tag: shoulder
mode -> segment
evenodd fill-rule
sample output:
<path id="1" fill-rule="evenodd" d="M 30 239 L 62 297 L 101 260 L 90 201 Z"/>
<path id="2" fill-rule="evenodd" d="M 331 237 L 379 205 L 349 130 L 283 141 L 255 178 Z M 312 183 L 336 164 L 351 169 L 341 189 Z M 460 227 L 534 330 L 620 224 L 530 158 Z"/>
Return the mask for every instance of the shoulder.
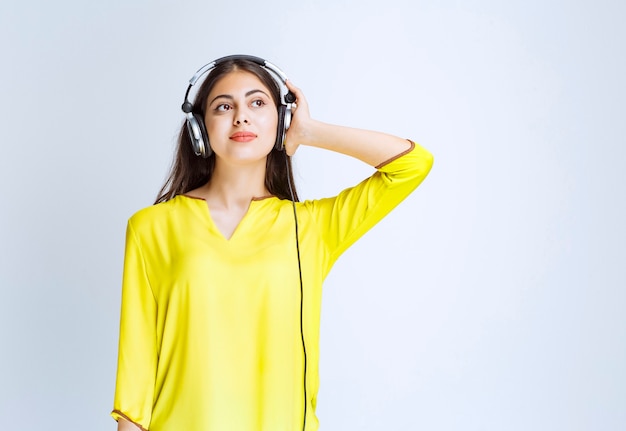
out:
<path id="1" fill-rule="evenodd" d="M 176 196 L 173 199 L 146 207 L 133 214 L 129 219 L 129 226 L 131 226 L 135 229 L 142 229 L 162 223 L 168 220 L 176 209 L 181 206 L 183 198 Z"/>

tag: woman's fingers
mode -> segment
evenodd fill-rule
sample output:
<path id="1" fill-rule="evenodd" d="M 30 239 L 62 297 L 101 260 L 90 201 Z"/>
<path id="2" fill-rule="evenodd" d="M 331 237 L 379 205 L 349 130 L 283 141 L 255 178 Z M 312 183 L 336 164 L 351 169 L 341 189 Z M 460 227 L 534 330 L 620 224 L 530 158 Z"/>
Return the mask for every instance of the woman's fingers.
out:
<path id="1" fill-rule="evenodd" d="M 288 89 L 293 93 L 296 98 L 295 102 L 293 104 L 295 109 L 299 110 L 304 107 L 306 112 L 308 115 L 308 104 L 304 95 L 302 91 L 297 87 L 289 80 L 287 80 L 286 83 Z"/>
<path id="2" fill-rule="evenodd" d="M 285 148 L 288 155 L 292 156 L 296 151 L 301 142 L 302 137 L 305 136 L 304 129 L 310 117 L 307 102 L 303 93 L 299 88 L 294 85 L 291 81 L 287 80 L 286 84 L 291 93 L 292 92 L 296 99 L 294 103 L 292 103 L 292 113 L 291 124 L 286 136 L 285 144 Z"/>

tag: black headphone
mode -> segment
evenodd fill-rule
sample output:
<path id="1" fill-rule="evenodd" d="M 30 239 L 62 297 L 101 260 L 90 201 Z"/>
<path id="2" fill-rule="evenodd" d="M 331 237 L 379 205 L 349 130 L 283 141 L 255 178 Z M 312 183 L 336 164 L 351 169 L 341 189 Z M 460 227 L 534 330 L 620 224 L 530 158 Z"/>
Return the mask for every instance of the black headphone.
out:
<path id="1" fill-rule="evenodd" d="M 287 78 L 284 72 L 270 62 L 258 57 L 246 55 L 231 55 L 222 57 L 207 64 L 199 69 L 189 81 L 189 85 L 186 92 L 182 109 L 186 116 L 186 124 L 189 135 L 191 139 L 192 147 L 195 154 L 204 158 L 208 158 L 212 153 L 204 120 L 200 114 L 193 112 L 194 106 L 188 99 L 190 91 L 200 77 L 214 69 L 218 64 L 231 60 L 246 60 L 257 64 L 265 69 L 276 82 L 280 90 L 280 105 L 278 108 L 278 127 L 275 148 L 278 150 L 284 150 L 284 145 L 285 135 L 291 123 L 292 111 L 292 106 L 295 101 L 295 95 L 288 90 L 285 82 Z"/>

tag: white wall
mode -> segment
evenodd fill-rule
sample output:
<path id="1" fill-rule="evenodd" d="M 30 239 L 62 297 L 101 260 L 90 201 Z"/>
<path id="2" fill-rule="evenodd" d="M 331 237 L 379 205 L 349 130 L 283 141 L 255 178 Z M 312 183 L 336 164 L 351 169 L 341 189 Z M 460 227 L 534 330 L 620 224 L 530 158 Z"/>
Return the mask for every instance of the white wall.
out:
<path id="1" fill-rule="evenodd" d="M 237 2 L 118 0 L 105 2 L 61 0 L 16 2 L 1 7 L 0 20 L 0 181 L 3 191 L 0 215 L 0 410 L 3 430 L 115 429 L 109 414 L 113 398 L 124 230 L 127 217 L 152 201 L 168 169 L 187 79 L 204 63 L 228 53 L 250 53 L 275 61 L 306 92 L 314 116 L 325 121 L 392 132 L 419 141 L 436 155 L 435 169 L 419 190 L 342 257 L 327 281 L 323 308 L 321 382 L 318 412 L 324 430 L 626 430 L 626 308 L 624 135 L 625 59 L 624 3 L 617 1 L 339 1 L 241 1 Z M 309 198 L 333 194 L 369 174 L 370 168 L 341 156 L 302 148 L 296 158 L 300 195 Z"/>

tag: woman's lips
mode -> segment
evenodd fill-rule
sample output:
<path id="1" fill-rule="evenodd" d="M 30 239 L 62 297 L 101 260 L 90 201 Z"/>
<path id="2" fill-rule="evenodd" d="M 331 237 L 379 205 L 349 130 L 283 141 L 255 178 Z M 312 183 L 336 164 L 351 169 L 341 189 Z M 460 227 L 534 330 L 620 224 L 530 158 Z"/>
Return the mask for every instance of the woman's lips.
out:
<path id="1" fill-rule="evenodd" d="M 235 141 L 238 142 L 248 142 L 253 140 L 257 137 L 256 134 L 249 132 L 237 132 L 230 136 L 230 139 Z"/>

